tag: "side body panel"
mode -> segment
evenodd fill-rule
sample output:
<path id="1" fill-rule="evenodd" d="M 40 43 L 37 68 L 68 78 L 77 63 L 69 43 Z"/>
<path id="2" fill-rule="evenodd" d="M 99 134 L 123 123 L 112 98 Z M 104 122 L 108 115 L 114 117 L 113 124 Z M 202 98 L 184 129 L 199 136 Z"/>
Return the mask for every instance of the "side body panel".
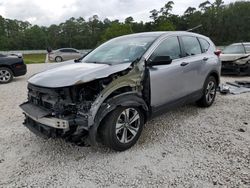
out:
<path id="1" fill-rule="evenodd" d="M 152 109 L 162 108 L 165 105 L 181 103 L 185 103 L 192 102 L 199 99 L 202 93 L 204 83 L 206 79 L 210 73 L 214 72 L 219 75 L 220 73 L 221 64 L 219 59 L 214 53 L 216 49 L 214 45 L 211 40 L 206 37 L 190 33 L 191 34 L 186 33 L 184 34 L 188 36 L 199 37 L 206 39 L 210 43 L 210 47 L 208 51 L 204 53 L 196 55 L 181 58 L 175 60 L 169 65 L 154 66 L 150 68 L 150 75 L 151 97 L 151 105 Z M 151 52 L 148 56 L 149 57 L 161 42 L 167 38 L 163 38 L 165 39 L 160 40 L 156 46 Z M 181 47 L 183 51 L 183 45 L 181 41 Z M 184 36 L 180 34 L 177 37 Z M 170 37 L 175 35 L 171 35 Z"/>

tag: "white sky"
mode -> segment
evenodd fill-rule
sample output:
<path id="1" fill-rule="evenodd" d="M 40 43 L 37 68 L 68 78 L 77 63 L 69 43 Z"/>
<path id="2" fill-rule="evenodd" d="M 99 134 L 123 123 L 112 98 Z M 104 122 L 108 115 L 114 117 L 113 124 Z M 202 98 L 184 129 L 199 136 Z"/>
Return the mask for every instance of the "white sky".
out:
<path id="1" fill-rule="evenodd" d="M 169 1 L 165 0 L 100 0 L 0 0 L 0 13 L 3 17 L 13 19 L 24 20 L 28 21 L 33 24 L 43 25 L 47 26 L 53 24 L 57 24 L 63 22 L 71 17 L 82 17 L 87 19 L 97 13 L 100 19 L 108 18 L 112 20 L 117 19 L 123 21 L 126 17 L 131 16 L 137 21 L 148 21 L 150 15 L 149 11 L 155 9 L 159 10 L 163 5 Z M 197 8 L 199 4 L 206 0 L 174 0 L 175 5 L 174 6 L 173 13 L 178 14 L 182 14 L 190 6 Z M 236 1 L 234 0 L 224 0 L 225 4 Z M 214 0 L 210 0 L 210 2 L 214 2 Z"/>

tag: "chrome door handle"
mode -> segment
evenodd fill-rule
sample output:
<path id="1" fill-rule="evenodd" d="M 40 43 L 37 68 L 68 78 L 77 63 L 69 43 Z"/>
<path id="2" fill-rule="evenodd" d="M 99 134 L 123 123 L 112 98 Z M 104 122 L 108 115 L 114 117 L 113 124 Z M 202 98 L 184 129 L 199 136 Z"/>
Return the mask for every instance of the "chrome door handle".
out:
<path id="1" fill-rule="evenodd" d="M 182 65 L 180 66 L 186 66 L 190 63 L 184 62 L 180 64 Z"/>
<path id="2" fill-rule="evenodd" d="M 206 61 L 210 58 L 205 57 L 204 56 L 203 61 Z"/>

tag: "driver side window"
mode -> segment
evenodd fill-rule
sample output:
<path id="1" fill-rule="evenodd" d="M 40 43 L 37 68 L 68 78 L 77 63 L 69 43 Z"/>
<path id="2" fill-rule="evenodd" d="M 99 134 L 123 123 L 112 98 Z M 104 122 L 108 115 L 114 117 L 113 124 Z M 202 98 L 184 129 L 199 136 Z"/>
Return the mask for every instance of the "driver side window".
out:
<path id="1" fill-rule="evenodd" d="M 168 56 L 173 60 L 180 58 L 181 58 L 181 51 L 178 38 L 176 37 L 172 37 L 163 41 L 156 49 L 153 54 L 152 54 L 150 59 L 154 59 L 155 57 L 162 56 Z"/>

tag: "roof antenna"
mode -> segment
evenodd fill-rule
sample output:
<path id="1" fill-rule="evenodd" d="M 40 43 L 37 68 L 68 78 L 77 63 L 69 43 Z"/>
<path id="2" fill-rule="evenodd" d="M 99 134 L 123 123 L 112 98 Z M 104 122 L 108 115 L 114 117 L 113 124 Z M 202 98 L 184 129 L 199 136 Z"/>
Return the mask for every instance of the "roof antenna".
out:
<path id="1" fill-rule="evenodd" d="M 201 24 L 193 28 L 187 30 L 187 32 L 190 32 L 200 28 L 204 25 Z"/>

